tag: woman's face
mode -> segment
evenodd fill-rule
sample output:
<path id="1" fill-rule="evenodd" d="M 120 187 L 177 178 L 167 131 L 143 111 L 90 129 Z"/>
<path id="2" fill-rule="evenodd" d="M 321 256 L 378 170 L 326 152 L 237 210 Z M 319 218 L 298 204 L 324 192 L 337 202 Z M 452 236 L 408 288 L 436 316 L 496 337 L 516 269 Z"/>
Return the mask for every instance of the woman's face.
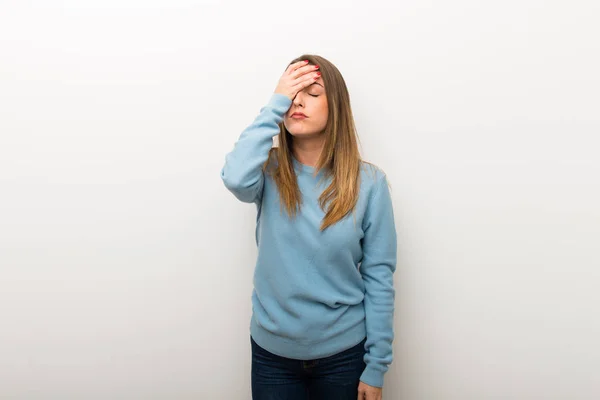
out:
<path id="1" fill-rule="evenodd" d="M 300 137 L 317 136 L 323 133 L 328 119 L 328 107 L 326 94 L 322 77 L 319 77 L 314 83 L 297 93 L 290 108 L 284 118 L 284 124 L 287 130 L 294 136 Z M 306 115 L 304 117 L 293 114 L 300 113 Z"/>

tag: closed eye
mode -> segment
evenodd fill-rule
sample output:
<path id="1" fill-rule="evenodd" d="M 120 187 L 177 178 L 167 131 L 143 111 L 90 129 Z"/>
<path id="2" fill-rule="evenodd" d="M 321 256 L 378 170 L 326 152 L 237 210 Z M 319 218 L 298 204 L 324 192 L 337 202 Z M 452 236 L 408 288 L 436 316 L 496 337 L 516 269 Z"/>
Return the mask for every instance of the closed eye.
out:
<path id="1" fill-rule="evenodd" d="M 315 97 L 319 97 L 319 95 L 315 95 L 309 94 L 310 96 Z"/>

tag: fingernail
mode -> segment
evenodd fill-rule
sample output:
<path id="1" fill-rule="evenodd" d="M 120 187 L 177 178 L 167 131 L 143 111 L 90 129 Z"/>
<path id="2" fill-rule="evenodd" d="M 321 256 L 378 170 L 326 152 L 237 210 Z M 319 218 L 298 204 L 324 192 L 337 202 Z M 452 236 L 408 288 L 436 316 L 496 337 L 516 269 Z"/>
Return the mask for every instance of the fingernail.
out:
<path id="1" fill-rule="evenodd" d="M 319 66 L 317 65 L 315 65 L 315 68 L 319 68 Z"/>

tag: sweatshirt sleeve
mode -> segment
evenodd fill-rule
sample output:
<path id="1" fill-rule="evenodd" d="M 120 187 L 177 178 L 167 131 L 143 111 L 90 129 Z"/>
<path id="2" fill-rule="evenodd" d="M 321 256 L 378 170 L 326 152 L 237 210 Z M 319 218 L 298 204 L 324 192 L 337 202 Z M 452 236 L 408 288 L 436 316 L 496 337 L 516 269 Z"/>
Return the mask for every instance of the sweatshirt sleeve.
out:
<path id="1" fill-rule="evenodd" d="M 267 104 L 261 108 L 259 114 L 251 124 L 242 132 L 233 148 L 225 157 L 225 163 L 221 171 L 221 177 L 226 188 L 230 191 L 242 202 L 251 203 L 260 199 L 264 182 L 262 167 L 267 160 L 269 152 L 273 143 L 272 138 L 278 134 L 280 130 L 278 125 L 282 120 L 292 103 L 291 99 L 283 94 L 273 93 Z"/>
<path id="2" fill-rule="evenodd" d="M 383 387 L 384 375 L 392 361 L 392 344 L 394 336 L 393 323 L 395 292 L 393 284 L 393 274 L 396 268 L 397 256 L 397 239 L 391 198 L 386 176 L 382 174 L 377 180 L 368 204 L 363 221 L 364 236 L 363 241 L 363 256 L 360 269 L 365 286 L 365 294 L 364 301 L 367 337 L 365 345 L 366 352 L 364 359 L 366 366 L 360 378 L 366 384 L 377 387 Z"/>

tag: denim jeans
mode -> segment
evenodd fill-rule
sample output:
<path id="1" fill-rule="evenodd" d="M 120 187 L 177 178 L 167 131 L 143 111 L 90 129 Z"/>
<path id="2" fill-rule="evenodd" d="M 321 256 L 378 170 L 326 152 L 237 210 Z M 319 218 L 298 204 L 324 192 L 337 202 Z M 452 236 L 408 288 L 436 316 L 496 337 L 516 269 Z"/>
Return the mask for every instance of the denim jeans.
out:
<path id="1" fill-rule="evenodd" d="M 252 400 L 357 400 L 359 379 L 366 366 L 363 360 L 365 352 L 364 346 L 366 338 L 353 347 L 328 357 L 311 360 L 301 360 L 285 358 L 271 353 L 261 347 L 250 336 L 252 352 L 251 374 Z"/>

